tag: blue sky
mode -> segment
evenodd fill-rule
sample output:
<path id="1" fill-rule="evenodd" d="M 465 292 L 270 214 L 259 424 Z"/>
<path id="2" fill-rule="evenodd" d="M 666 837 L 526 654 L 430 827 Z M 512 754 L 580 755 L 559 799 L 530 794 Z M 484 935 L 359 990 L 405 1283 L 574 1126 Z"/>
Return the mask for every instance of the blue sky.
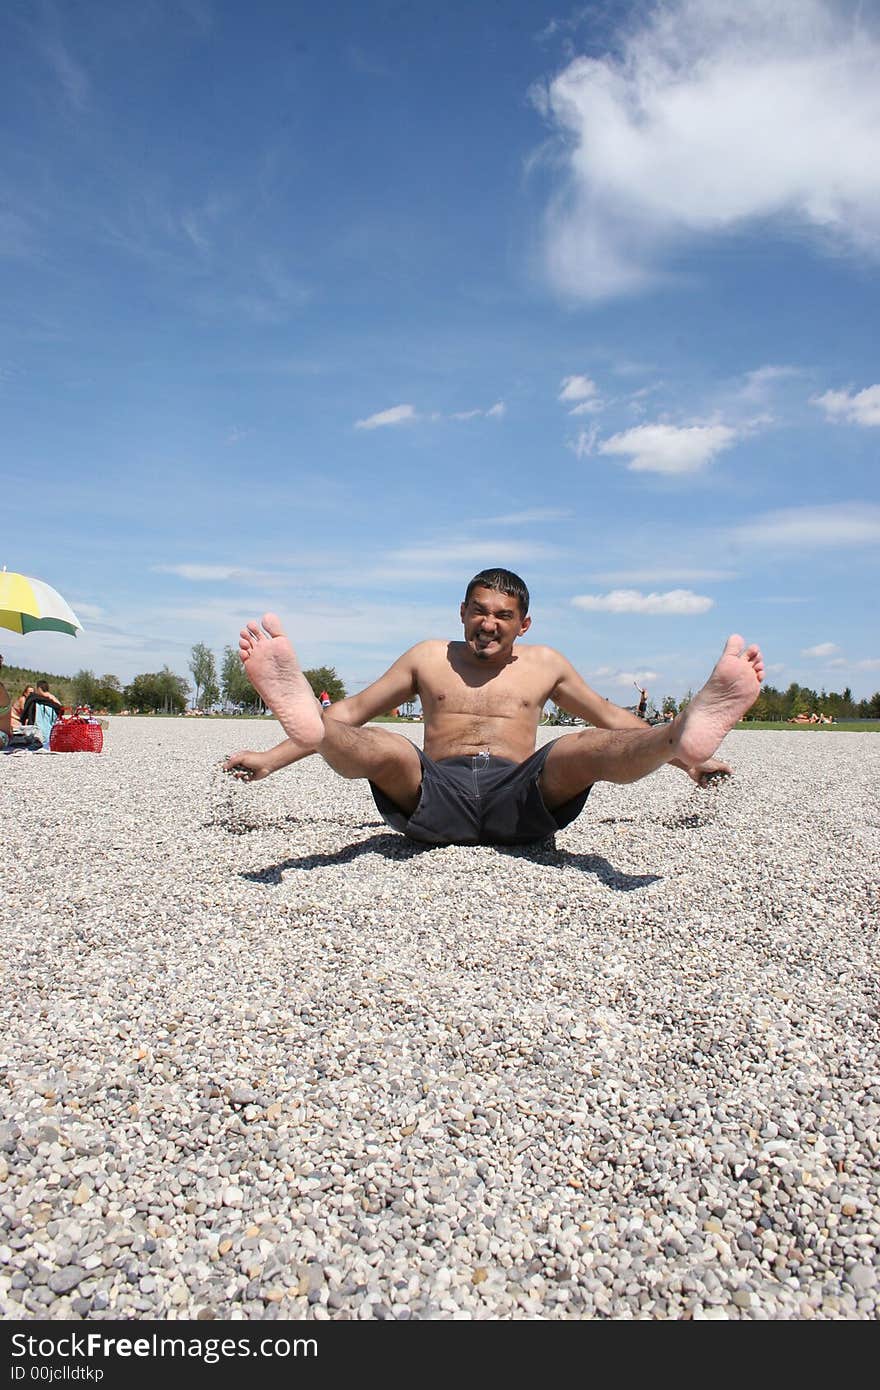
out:
<path id="1" fill-rule="evenodd" d="M 93 0 L 77 4 L 10 0 L 0 14 L 4 140 L 0 152 L 0 385 L 3 495 L 1 563 L 55 585 L 86 624 L 79 638 L 0 635 L 6 662 L 130 677 L 168 663 L 183 675 L 195 641 L 221 652 L 247 618 L 275 608 L 284 618 L 306 665 L 332 664 L 355 691 L 419 638 L 456 636 L 464 582 L 486 563 L 517 569 L 532 589 L 533 639 L 559 647 L 603 695 L 628 704 L 637 676 L 657 699 L 700 685 L 730 630 L 762 643 L 771 679 L 869 694 L 880 687 L 878 442 L 880 438 L 880 87 L 880 20 L 874 7 L 814 0 L 672 0 L 661 7 L 640 3 L 331 3 L 325 8 L 264 0 Z"/>

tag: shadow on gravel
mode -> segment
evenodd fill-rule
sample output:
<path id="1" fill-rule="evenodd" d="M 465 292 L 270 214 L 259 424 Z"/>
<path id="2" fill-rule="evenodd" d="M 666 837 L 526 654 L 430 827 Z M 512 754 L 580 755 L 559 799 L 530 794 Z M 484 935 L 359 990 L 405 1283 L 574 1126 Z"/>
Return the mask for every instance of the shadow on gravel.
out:
<path id="1" fill-rule="evenodd" d="M 260 870 L 242 872 L 240 877 L 251 882 L 270 885 L 280 883 L 284 872 L 292 869 L 311 870 L 348 864 L 366 854 L 377 853 L 390 860 L 405 861 L 427 854 L 440 847 L 419 844 L 396 834 L 381 834 L 327 853 L 290 858 Z M 511 858 L 524 858 L 549 869 L 570 868 L 597 877 L 605 886 L 615 891 L 630 892 L 660 881 L 662 876 L 655 874 L 632 875 L 619 872 L 602 856 L 559 851 L 544 845 L 517 847 L 494 846 L 497 853 Z"/>
<path id="2" fill-rule="evenodd" d="M 326 816 L 300 816 L 289 814 L 276 817 L 255 818 L 250 820 L 240 815 L 236 817 L 214 814 L 201 824 L 203 829 L 220 829 L 232 835 L 241 835 L 262 832 L 281 830 L 304 824 L 331 824 L 345 826 L 350 829 L 366 829 L 381 826 L 385 822 L 377 821 L 369 821 L 355 822 L 350 818 Z"/>

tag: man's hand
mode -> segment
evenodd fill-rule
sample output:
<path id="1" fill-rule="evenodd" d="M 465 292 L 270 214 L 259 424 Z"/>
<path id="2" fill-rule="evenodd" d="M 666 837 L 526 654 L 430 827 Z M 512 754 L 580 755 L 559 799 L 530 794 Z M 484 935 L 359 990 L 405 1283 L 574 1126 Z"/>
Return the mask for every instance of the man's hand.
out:
<path id="1" fill-rule="evenodd" d="M 694 767 L 684 768 L 688 775 L 697 785 L 704 789 L 712 785 L 716 781 L 732 775 L 732 768 L 727 764 L 716 759 L 710 759 L 705 762 Z"/>
<path id="2" fill-rule="evenodd" d="M 250 782 L 262 780 L 271 774 L 272 768 L 266 765 L 267 760 L 265 752 L 258 752 L 250 750 L 242 750 L 229 756 L 223 764 L 223 770 L 228 772 L 237 779 Z"/>

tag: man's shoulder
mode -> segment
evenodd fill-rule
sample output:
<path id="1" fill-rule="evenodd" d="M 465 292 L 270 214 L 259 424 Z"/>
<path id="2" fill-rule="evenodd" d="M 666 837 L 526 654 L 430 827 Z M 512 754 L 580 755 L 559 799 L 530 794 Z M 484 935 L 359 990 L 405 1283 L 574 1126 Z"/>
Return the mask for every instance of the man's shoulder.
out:
<path id="1" fill-rule="evenodd" d="M 527 662 L 540 666 L 557 665 L 566 661 L 559 651 L 547 645 L 518 642 L 515 649 L 518 655 Z"/>
<path id="2" fill-rule="evenodd" d="M 441 655 L 445 657 L 450 646 L 456 644 L 450 643 L 447 639 L 429 638 L 421 641 L 413 646 L 410 650 L 410 654 L 416 658 L 430 659 Z"/>

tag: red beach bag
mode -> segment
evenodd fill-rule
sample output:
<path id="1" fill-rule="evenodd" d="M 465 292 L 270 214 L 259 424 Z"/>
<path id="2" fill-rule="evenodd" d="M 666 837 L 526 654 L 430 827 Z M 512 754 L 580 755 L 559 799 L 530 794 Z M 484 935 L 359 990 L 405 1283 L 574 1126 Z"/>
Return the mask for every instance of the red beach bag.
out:
<path id="1" fill-rule="evenodd" d="M 62 751 L 66 752 L 81 751 L 99 753 L 103 750 L 103 729 L 99 723 L 77 718 L 56 721 L 51 731 L 49 745 L 51 752 Z"/>

